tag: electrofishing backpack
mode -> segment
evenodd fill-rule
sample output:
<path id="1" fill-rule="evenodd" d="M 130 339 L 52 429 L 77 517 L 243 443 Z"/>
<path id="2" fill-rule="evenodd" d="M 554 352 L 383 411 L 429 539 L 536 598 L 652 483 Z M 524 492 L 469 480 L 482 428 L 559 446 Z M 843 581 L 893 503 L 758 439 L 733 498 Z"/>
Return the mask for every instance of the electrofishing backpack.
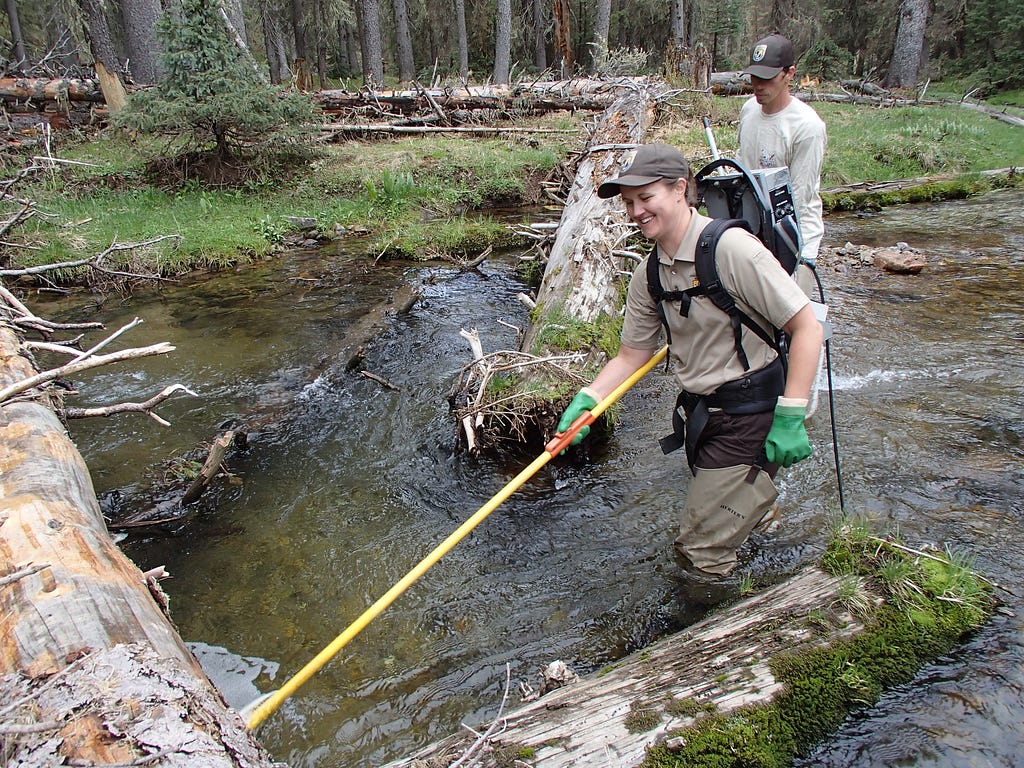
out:
<path id="1" fill-rule="evenodd" d="M 715 260 L 715 250 L 722 233 L 729 228 L 739 226 L 753 233 L 772 253 L 788 274 L 794 275 L 798 262 L 801 243 L 787 168 L 765 169 L 752 173 L 733 159 L 721 158 L 713 161 L 696 175 L 698 202 L 702 201 L 713 220 L 701 234 L 695 254 L 697 285 L 684 291 L 665 291 L 661 283 L 656 255 L 652 254 L 647 263 L 648 289 L 655 301 L 670 344 L 671 339 L 663 305 L 664 301 L 680 301 L 680 313 L 687 316 L 692 296 L 706 295 L 717 307 L 730 316 L 737 356 L 746 371 L 750 368 L 742 343 L 742 326 L 746 327 L 777 351 L 785 366 L 787 359 L 785 338 L 780 330 L 770 333 L 741 310 L 721 282 Z M 718 174 L 718 170 L 728 170 L 727 174 Z"/>

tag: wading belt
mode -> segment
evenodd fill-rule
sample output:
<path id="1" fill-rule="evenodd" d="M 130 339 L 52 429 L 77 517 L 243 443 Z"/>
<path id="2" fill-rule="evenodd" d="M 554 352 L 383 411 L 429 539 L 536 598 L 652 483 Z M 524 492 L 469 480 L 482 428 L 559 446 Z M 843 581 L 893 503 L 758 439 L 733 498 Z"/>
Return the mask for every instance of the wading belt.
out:
<path id="1" fill-rule="evenodd" d="M 710 394 L 700 395 L 684 391 L 679 394 L 672 416 L 673 432 L 658 441 L 664 454 L 668 454 L 682 447 L 686 447 L 687 463 L 693 473 L 701 435 L 707 423 L 712 408 L 736 415 L 760 413 L 774 409 L 778 398 L 785 390 L 785 371 L 781 358 L 776 358 L 773 362 L 760 370 L 724 384 Z"/>

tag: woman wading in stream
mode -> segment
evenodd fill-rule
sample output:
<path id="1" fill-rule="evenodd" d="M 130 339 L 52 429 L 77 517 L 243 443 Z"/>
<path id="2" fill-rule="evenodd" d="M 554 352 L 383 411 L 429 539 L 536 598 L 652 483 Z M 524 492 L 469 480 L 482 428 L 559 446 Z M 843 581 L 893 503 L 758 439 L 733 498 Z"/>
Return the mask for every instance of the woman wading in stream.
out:
<path id="1" fill-rule="evenodd" d="M 714 253 L 721 281 L 740 308 L 765 329 L 780 328 L 790 336 L 788 372 L 776 350 L 743 327 L 741 342 L 750 368 L 746 370 L 738 355 L 731 318 L 706 296 L 697 294 L 665 303 L 665 317 L 677 382 L 682 391 L 676 407 L 684 412 L 686 457 L 693 474 L 675 547 L 700 572 L 717 576 L 729 574 L 737 563 L 737 550 L 779 496 L 773 480 L 778 468 L 790 466 L 812 454 L 803 421 L 822 343 L 822 330 L 804 293 L 756 236 L 735 227 L 723 232 Z M 686 159 L 670 145 L 642 145 L 621 175 L 600 185 L 598 195 L 606 199 L 620 194 L 630 217 L 656 246 L 649 258 L 659 259 L 660 280 L 667 292 L 696 288 L 695 252 L 705 227 L 712 221 L 692 208 L 688 194 L 693 188 L 693 177 Z M 589 386 L 580 389 L 561 418 L 558 429 L 563 431 L 648 361 L 659 348 L 663 319 L 648 287 L 646 259 L 635 270 L 628 289 L 620 349 Z M 585 426 L 572 441 L 576 444 L 590 432 Z"/>

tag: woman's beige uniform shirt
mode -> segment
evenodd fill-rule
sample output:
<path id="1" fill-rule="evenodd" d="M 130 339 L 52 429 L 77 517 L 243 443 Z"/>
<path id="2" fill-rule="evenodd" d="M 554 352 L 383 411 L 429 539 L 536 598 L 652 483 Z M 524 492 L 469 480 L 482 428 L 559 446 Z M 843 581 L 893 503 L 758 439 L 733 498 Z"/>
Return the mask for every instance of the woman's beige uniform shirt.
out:
<path id="1" fill-rule="evenodd" d="M 739 228 L 730 228 L 723 233 L 716 250 L 716 263 L 720 278 L 740 309 L 771 332 L 770 325 L 780 329 L 809 302 L 807 296 L 783 269 L 768 249 L 753 235 Z M 707 296 L 694 296 L 687 317 L 681 317 L 678 302 L 664 302 L 672 339 L 671 355 L 680 389 L 696 394 L 709 394 L 726 382 L 742 377 L 746 373 L 736 353 L 731 322 L 729 315 L 717 308 Z M 660 348 L 663 325 L 647 286 L 645 259 L 635 271 L 628 288 L 621 341 L 624 345 L 653 352 Z M 686 290 L 694 286 L 696 275 L 694 257 L 699 235 L 712 220 L 691 209 L 691 222 L 675 255 L 658 253 L 662 285 L 666 291 Z M 744 326 L 742 341 L 752 372 L 761 369 L 777 356 L 773 349 Z"/>

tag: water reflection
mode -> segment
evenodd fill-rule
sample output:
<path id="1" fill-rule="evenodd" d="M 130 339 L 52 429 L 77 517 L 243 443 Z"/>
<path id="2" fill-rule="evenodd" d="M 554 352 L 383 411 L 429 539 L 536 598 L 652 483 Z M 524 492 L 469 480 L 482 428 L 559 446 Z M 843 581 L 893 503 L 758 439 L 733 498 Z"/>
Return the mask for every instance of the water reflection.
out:
<path id="1" fill-rule="evenodd" d="M 445 394 L 470 355 L 459 329 L 479 328 L 486 350 L 515 347 L 515 329 L 527 322 L 509 260 L 498 257 L 474 271 L 365 263 L 341 254 L 301 254 L 98 312 L 112 328 L 138 314 L 147 320 L 132 344 L 169 340 L 179 348 L 172 357 L 148 360 L 136 373 L 96 372 L 79 387 L 89 402 L 138 399 L 176 380 L 202 395 L 162 406 L 171 430 L 131 417 L 75 424 L 72 429 L 100 492 L 135 487 L 141 470 L 210 439 L 225 420 L 269 413 L 232 469 L 244 482 L 220 508 L 197 515 L 178 536 L 145 535 L 123 543 L 142 568 L 167 564 L 173 617 L 187 640 L 222 649 L 210 674 L 240 676 L 232 658 L 244 659 L 245 684 L 269 691 L 297 670 L 523 467 L 515 462 L 458 456 Z M 494 718 L 509 663 L 514 680 L 536 681 L 541 667 L 558 657 L 583 674 L 696 620 L 722 596 L 687 584 L 670 551 L 686 477 L 681 459 L 662 456 L 655 439 L 666 432 L 673 395 L 668 375 L 656 370 L 625 396 L 616 435 L 587 461 L 554 460 L 419 581 L 261 727 L 260 736 L 276 756 L 295 766 L 373 766 L 469 725 Z M 823 274 L 835 325 L 833 359 L 847 507 L 899 528 L 910 544 L 936 542 L 976 554 L 979 570 L 1019 593 L 1024 589 L 1024 549 L 1021 545 L 1024 365 L 1017 343 L 1024 339 L 1024 228 L 1019 213 L 1024 194 L 1010 190 L 967 201 L 888 210 L 874 216 L 830 218 L 828 240 L 887 245 L 903 239 L 929 255 L 929 269 L 917 277 L 878 276 L 871 271 Z M 1021 733 L 1024 644 L 1018 618 L 1001 615 L 965 646 L 851 721 L 802 765 L 1014 765 L 1024 745 Z M 743 551 L 740 571 L 771 582 L 818 556 L 839 506 L 826 419 L 815 426 L 816 453 L 784 478 L 782 526 Z M 424 298 L 364 348 L 366 369 L 401 388 L 397 392 L 346 369 L 343 351 L 360 316 L 400 281 L 419 282 Z"/>

